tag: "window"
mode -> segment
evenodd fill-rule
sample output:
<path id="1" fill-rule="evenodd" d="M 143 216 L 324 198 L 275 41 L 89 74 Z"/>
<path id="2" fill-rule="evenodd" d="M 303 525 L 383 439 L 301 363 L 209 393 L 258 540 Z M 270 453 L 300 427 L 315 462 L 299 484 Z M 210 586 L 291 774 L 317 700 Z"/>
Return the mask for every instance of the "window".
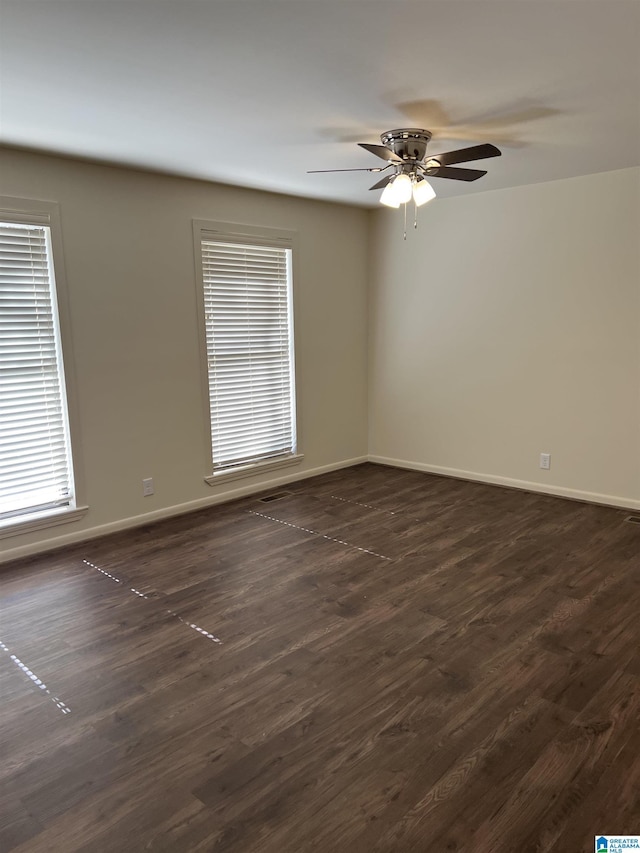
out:
<path id="1" fill-rule="evenodd" d="M 302 457 L 297 453 L 293 339 L 292 254 L 291 238 L 223 232 L 195 226 L 202 287 L 201 302 L 206 350 L 208 407 L 213 475 L 244 471 L 250 473 L 258 466 L 297 461 Z"/>
<path id="2" fill-rule="evenodd" d="M 5 531 L 17 523 L 36 520 L 75 508 L 74 482 L 70 446 L 70 436 L 52 248 L 51 218 L 49 213 L 30 213 L 0 209 L 0 532 Z"/>

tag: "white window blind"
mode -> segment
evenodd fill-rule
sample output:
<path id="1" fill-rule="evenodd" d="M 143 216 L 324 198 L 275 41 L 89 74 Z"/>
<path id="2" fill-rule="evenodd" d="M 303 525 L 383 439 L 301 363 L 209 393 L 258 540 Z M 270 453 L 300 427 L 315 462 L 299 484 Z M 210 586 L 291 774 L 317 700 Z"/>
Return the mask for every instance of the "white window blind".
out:
<path id="1" fill-rule="evenodd" d="M 223 242 L 203 237 L 201 241 L 213 470 L 217 472 L 293 454 L 296 445 L 292 338 L 291 248 Z"/>
<path id="2" fill-rule="evenodd" d="M 73 487 L 71 470 L 68 425 L 51 248 L 50 228 L 45 225 L 0 220 L 0 522 L 53 508 L 73 505 Z"/>

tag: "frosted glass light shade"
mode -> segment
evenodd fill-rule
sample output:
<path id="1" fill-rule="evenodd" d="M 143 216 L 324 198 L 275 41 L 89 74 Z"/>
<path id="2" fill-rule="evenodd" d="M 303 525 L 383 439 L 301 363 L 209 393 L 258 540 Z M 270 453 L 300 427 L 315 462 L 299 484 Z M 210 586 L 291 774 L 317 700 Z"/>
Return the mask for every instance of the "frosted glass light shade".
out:
<path id="1" fill-rule="evenodd" d="M 406 174 L 399 174 L 393 182 L 393 189 L 396 197 L 400 203 L 406 203 L 411 199 L 412 191 L 412 185 L 411 178 Z"/>
<path id="2" fill-rule="evenodd" d="M 400 202 L 396 197 L 396 195 L 393 190 L 394 182 L 392 181 L 385 187 L 380 198 L 380 203 L 386 206 L 394 208 L 399 208 Z"/>
<path id="3" fill-rule="evenodd" d="M 401 203 L 405 203 L 410 200 L 412 193 L 412 185 L 411 178 L 405 174 L 398 174 L 387 186 L 383 192 L 380 201 L 387 206 L 397 208 Z"/>
<path id="4" fill-rule="evenodd" d="M 427 181 L 423 179 L 414 184 L 413 189 L 413 198 L 416 205 L 421 206 L 425 204 L 437 196 L 432 187 Z"/>

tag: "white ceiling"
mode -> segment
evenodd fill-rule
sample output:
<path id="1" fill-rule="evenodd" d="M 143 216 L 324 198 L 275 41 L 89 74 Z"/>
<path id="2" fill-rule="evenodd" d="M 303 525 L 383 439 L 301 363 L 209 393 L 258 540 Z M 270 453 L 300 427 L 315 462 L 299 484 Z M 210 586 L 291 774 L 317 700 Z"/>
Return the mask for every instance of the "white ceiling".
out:
<path id="1" fill-rule="evenodd" d="M 640 0 L 419 0 L 227 0 L 3 0 L 1 10 L 0 117 L 3 143 L 144 167 L 206 179 L 364 205 L 376 205 L 379 194 L 367 191 L 377 177 L 363 172 L 308 176 L 305 170 L 377 166 L 380 161 L 354 144 L 358 141 L 378 142 L 382 130 L 413 125 L 434 131 L 431 154 L 489 140 L 502 148 L 503 157 L 469 165 L 488 169 L 489 175 L 473 184 L 433 179 L 435 190 L 443 196 L 514 186 L 640 165 Z"/>

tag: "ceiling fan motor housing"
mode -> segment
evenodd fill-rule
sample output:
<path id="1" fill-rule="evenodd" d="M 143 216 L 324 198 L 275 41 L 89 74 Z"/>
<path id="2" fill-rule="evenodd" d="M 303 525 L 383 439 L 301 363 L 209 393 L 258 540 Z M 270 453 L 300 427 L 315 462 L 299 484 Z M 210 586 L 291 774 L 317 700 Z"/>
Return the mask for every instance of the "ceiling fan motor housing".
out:
<path id="1" fill-rule="evenodd" d="M 407 161 L 419 162 L 423 160 L 426 154 L 427 145 L 432 136 L 431 132 L 423 129 L 413 128 L 405 128 L 387 131 L 381 135 L 381 142 L 398 156 Z"/>

